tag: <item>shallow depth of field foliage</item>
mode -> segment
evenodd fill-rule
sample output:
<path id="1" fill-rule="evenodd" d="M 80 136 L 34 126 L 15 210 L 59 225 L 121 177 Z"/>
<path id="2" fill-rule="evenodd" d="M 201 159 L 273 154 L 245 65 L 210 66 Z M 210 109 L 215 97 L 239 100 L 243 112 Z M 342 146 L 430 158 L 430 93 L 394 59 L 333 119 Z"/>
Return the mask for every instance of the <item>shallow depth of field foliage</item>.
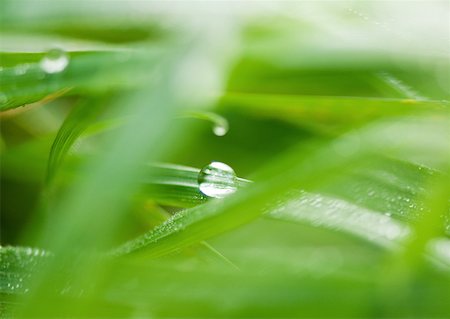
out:
<path id="1" fill-rule="evenodd" d="M 0 318 L 40 317 L 229 318 L 271 317 L 450 318 L 450 28 L 450 3 L 446 1 L 229 1 L 100 1 L 0 0 L 1 241 L 0 252 Z M 226 163 L 235 171 L 237 178 L 211 176 L 200 170 L 212 162 Z M 216 199 L 204 188 L 231 194 Z"/>

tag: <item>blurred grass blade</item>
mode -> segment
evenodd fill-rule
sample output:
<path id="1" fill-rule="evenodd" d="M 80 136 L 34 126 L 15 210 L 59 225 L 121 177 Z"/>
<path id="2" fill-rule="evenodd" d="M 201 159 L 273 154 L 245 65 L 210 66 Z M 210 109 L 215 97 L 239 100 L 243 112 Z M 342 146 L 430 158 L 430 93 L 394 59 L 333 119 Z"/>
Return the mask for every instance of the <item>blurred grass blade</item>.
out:
<path id="1" fill-rule="evenodd" d="M 287 199 L 283 201 L 278 205 L 268 210 L 268 217 L 290 221 L 299 222 L 310 224 L 316 227 L 322 227 L 354 235 L 377 245 L 391 249 L 399 246 L 402 241 L 406 239 L 410 232 L 407 226 L 402 223 L 382 214 L 368 210 L 343 200 L 317 194 L 300 193 L 288 196 Z"/>
<path id="2" fill-rule="evenodd" d="M 99 114 L 106 103 L 106 99 L 89 99 L 82 101 L 77 105 L 76 105 L 69 115 L 67 116 L 58 132 L 52 145 L 48 161 L 47 175 L 46 177 L 47 183 L 51 182 L 57 170 L 60 166 L 75 141 Z"/>
<path id="3" fill-rule="evenodd" d="M 83 168 L 83 177 L 71 185 L 69 190 L 57 201 L 51 213 L 53 217 L 40 237 L 40 243 L 58 255 L 58 260 L 51 263 L 37 275 L 33 284 L 42 288 L 42 283 L 51 280 L 53 272 L 61 265 L 77 261 L 83 271 L 83 275 L 79 274 L 77 285 L 85 284 L 98 274 L 102 264 L 92 253 L 108 246 L 115 230 L 117 230 L 129 204 L 129 198 L 139 189 L 136 179 L 139 174 L 140 163 L 150 160 L 156 160 L 164 150 L 159 143 L 162 137 L 171 139 L 176 132 L 172 130 L 168 131 L 176 109 L 179 104 L 179 98 L 174 91 L 174 79 L 176 67 L 180 61 L 179 52 L 185 52 L 186 46 L 183 51 L 179 48 L 171 53 L 160 57 L 158 85 L 151 83 L 145 83 L 145 89 L 135 91 L 128 96 L 128 100 L 115 101 L 114 108 L 119 116 L 132 110 L 133 116 L 127 124 L 110 137 L 106 152 L 91 159 Z M 50 305 L 53 292 L 40 289 L 39 293 L 31 296 L 23 309 L 23 315 L 36 313 L 36 307 L 44 314 Z M 126 110 L 120 107 L 126 101 L 130 107 Z M 55 284 L 63 285 L 64 281 Z M 91 229 L 87 234 L 85 229 Z M 83 251 L 81 257 L 79 251 Z M 70 246 L 71 250 L 66 249 Z"/>
<path id="4" fill-rule="evenodd" d="M 230 92 L 222 97 L 220 107 L 224 109 L 229 109 L 259 117 L 267 117 L 279 119 L 317 131 L 329 134 L 334 134 L 363 125 L 370 121 L 386 117 L 391 117 L 430 111 L 443 112 L 449 108 L 450 103 L 442 101 L 426 101 L 410 99 L 378 98 L 366 97 L 322 96 L 291 95 L 285 94 L 263 94 Z"/>
<path id="5" fill-rule="evenodd" d="M 446 174 L 432 170 L 426 167 L 388 158 L 374 157 L 372 163 L 365 163 L 351 171 L 332 179 L 320 189 L 321 193 L 333 196 L 375 212 L 408 223 L 419 220 L 426 214 L 430 214 L 422 198 L 430 193 L 425 187 L 430 181 L 440 176 L 445 179 Z M 146 195 L 160 204 L 185 208 L 204 203 L 209 199 L 198 190 L 198 175 L 199 169 L 178 165 L 168 164 L 149 164 L 143 168 L 143 176 L 141 180 L 144 185 L 143 190 Z M 442 221 L 442 232 L 449 235 L 450 217 Z M 238 178 L 239 187 L 243 187 L 249 183 L 246 179 Z M 342 184 L 351 185 L 342 189 Z M 149 168 L 152 174 L 146 173 Z"/>

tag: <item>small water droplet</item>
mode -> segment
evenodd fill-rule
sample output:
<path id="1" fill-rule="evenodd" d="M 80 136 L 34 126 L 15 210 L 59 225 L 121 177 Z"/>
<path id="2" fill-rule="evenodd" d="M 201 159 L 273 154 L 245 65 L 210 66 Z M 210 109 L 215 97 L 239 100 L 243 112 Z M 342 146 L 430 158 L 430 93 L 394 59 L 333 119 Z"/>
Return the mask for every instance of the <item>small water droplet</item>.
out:
<path id="1" fill-rule="evenodd" d="M 226 196 L 235 192 L 237 188 L 236 183 L 236 176 L 234 170 L 229 166 L 223 163 L 219 162 L 211 162 L 200 171 L 198 177 L 198 182 L 200 191 L 205 195 L 209 197 L 222 198 Z"/>
<path id="2" fill-rule="evenodd" d="M 228 126 L 217 124 L 213 126 L 213 133 L 217 136 L 224 136 L 228 131 Z"/>
<path id="3" fill-rule="evenodd" d="M 51 74 L 62 72 L 66 68 L 69 63 L 69 58 L 65 51 L 58 49 L 51 49 L 45 55 L 40 62 L 40 66 L 42 70 L 46 73 Z"/>

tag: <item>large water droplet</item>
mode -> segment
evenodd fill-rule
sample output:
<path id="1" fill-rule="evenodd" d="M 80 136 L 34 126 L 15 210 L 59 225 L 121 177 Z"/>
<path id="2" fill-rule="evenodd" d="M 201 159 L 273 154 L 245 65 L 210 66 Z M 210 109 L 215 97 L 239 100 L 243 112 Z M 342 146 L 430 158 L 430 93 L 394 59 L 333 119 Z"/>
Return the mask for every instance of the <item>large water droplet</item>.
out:
<path id="1" fill-rule="evenodd" d="M 219 162 L 212 162 L 206 166 L 199 172 L 198 179 L 199 188 L 201 192 L 205 195 L 209 197 L 222 198 L 226 196 L 235 192 L 237 188 L 236 183 L 236 176 L 234 170 L 229 166 L 223 163 Z"/>
<path id="2" fill-rule="evenodd" d="M 66 68 L 69 63 L 69 58 L 65 51 L 58 49 L 51 49 L 45 55 L 40 62 L 40 66 L 42 70 L 46 73 L 51 74 L 62 72 Z"/>

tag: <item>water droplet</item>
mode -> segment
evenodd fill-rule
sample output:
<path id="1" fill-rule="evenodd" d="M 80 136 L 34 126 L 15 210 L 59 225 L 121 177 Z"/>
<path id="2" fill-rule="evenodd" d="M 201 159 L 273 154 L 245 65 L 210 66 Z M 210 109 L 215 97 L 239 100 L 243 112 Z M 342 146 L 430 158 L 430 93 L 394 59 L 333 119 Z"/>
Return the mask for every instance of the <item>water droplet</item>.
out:
<path id="1" fill-rule="evenodd" d="M 223 163 L 219 162 L 211 162 L 200 171 L 198 177 L 198 182 L 200 191 L 205 195 L 209 197 L 222 198 L 226 196 L 235 192 L 237 188 L 236 185 L 236 176 L 234 170 L 229 166 Z"/>
<path id="2" fill-rule="evenodd" d="M 228 131 L 228 127 L 227 125 L 219 124 L 215 124 L 213 127 L 213 133 L 217 136 L 224 136 Z"/>
<path id="3" fill-rule="evenodd" d="M 58 49 L 50 49 L 47 53 L 42 59 L 40 63 L 40 67 L 45 73 L 52 74 L 62 72 L 66 68 L 69 63 L 69 58 L 65 51 Z"/>

